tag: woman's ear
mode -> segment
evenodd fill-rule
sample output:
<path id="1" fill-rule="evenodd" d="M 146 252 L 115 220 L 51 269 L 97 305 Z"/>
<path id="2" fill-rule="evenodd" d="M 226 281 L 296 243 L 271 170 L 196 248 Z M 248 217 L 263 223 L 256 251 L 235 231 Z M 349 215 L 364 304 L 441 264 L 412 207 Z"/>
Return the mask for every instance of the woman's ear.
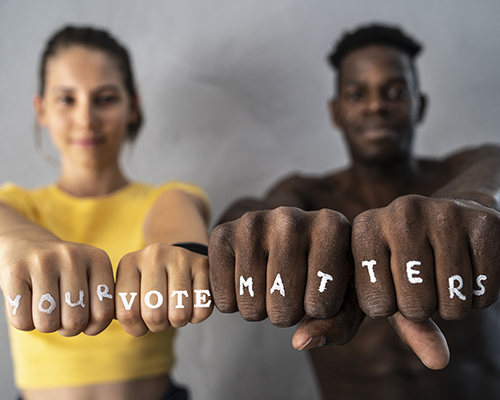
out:
<path id="1" fill-rule="evenodd" d="M 45 116 L 44 111 L 43 98 L 38 94 L 37 94 L 33 96 L 33 104 L 38 124 L 41 126 L 45 126 Z"/>
<path id="2" fill-rule="evenodd" d="M 130 108 L 129 123 L 130 124 L 135 124 L 138 122 L 139 118 L 139 111 L 141 108 L 141 104 L 140 97 L 136 94 L 131 100 Z"/>

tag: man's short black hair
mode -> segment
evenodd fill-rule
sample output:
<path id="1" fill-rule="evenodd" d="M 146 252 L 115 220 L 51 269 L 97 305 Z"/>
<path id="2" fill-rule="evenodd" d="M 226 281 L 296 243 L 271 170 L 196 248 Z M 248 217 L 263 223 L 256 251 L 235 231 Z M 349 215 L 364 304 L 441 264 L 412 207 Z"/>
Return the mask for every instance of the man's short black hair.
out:
<path id="1" fill-rule="evenodd" d="M 402 31 L 400 28 L 381 24 L 372 24 L 359 27 L 353 31 L 345 33 L 337 43 L 328 57 L 329 64 L 335 69 L 338 70 L 342 61 L 347 54 L 354 50 L 365 46 L 377 44 L 385 45 L 397 48 L 408 55 L 411 61 L 418 55 L 422 48 L 422 45 Z"/>

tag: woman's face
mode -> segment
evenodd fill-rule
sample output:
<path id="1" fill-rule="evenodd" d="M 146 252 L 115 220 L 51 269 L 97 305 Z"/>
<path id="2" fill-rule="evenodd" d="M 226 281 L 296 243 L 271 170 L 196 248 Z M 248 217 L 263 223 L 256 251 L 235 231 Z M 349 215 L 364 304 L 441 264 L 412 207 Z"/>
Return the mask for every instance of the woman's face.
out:
<path id="1" fill-rule="evenodd" d="M 63 166 L 78 165 L 97 169 L 117 163 L 120 149 L 130 123 L 136 121 L 137 117 L 136 99 L 131 99 L 126 90 L 121 73 L 114 59 L 102 51 L 76 45 L 61 51 L 47 61 L 44 94 L 35 98 L 35 106 L 40 124 L 49 130 L 53 142 L 60 154 Z"/>

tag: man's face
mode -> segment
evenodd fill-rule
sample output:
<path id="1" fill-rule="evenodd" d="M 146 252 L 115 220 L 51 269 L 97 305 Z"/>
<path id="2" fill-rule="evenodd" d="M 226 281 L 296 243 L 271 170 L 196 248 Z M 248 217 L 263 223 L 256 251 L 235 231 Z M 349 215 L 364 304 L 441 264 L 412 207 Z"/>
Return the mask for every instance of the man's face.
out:
<path id="1" fill-rule="evenodd" d="M 410 155 L 414 130 L 416 125 L 422 118 L 425 100 L 418 90 L 410 59 L 406 54 L 392 47 L 383 45 L 371 45 L 354 50 L 346 56 L 340 65 L 338 95 L 331 103 L 331 110 L 334 122 L 342 131 L 349 146 L 354 161 L 373 163 L 389 163 Z"/>

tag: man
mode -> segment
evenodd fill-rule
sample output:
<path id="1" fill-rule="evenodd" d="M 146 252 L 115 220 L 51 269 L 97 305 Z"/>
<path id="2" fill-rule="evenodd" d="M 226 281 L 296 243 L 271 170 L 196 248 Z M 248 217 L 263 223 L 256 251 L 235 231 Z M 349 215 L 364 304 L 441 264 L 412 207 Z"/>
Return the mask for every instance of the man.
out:
<path id="1" fill-rule="evenodd" d="M 216 227 L 211 236 L 209 259 L 212 291 L 216 305 L 223 312 L 239 311 L 246 320 L 268 319 L 277 326 L 290 326 L 303 320 L 293 339 L 294 348 L 309 350 L 324 399 L 495 399 L 500 397 L 500 309 L 497 300 L 500 284 L 500 148 L 493 146 L 465 150 L 441 160 L 418 159 L 413 154 L 414 131 L 425 114 L 426 98 L 420 91 L 414 58 L 420 52 L 420 45 L 396 28 L 372 24 L 343 36 L 328 60 L 337 72 L 336 95 L 329 105 L 333 123 L 342 131 L 351 155 L 351 164 L 346 169 L 319 177 L 293 176 L 276 185 L 264 199 L 244 199 L 234 204 L 223 217 L 223 221 L 232 221 Z M 337 347 L 323 344 L 346 344 Z M 450 360 L 446 338 L 452 355 Z"/>

